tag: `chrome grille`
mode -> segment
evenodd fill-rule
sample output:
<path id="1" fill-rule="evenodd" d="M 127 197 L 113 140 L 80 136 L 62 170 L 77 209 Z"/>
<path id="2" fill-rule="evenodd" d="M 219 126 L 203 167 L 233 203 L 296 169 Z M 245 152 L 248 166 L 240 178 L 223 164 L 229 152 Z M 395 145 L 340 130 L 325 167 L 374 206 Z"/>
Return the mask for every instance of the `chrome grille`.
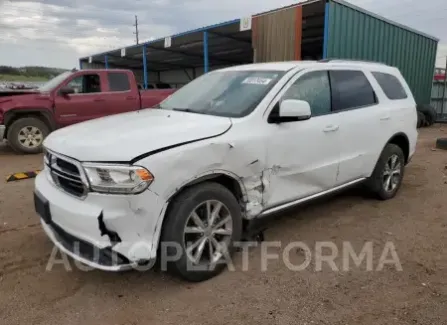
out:
<path id="1" fill-rule="evenodd" d="M 49 173 L 51 178 L 55 185 L 59 187 L 68 194 L 81 198 L 86 196 L 88 189 L 81 173 L 81 168 L 79 163 L 74 160 L 72 160 L 67 157 L 63 157 L 52 152 L 46 151 L 44 159 L 46 165 L 49 169 Z"/>

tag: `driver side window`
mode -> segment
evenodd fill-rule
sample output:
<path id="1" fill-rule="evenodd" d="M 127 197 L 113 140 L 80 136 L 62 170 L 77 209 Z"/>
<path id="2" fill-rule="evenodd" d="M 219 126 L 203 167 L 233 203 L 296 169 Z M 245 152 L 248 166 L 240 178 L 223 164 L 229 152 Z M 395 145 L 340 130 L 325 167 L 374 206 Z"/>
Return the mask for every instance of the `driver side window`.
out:
<path id="1" fill-rule="evenodd" d="M 298 79 L 290 87 L 283 96 L 281 100 L 290 99 L 303 100 L 309 103 L 311 110 L 313 116 L 317 116 L 327 114 L 331 112 L 331 92 L 328 71 L 313 71 L 315 72 L 310 72 L 302 76 Z"/>
<path id="2" fill-rule="evenodd" d="M 76 95 L 77 94 L 81 94 L 96 93 L 101 92 L 101 89 L 100 76 L 96 74 L 85 74 L 87 75 L 82 75 L 75 78 L 68 83 L 67 86 L 74 89 Z"/>

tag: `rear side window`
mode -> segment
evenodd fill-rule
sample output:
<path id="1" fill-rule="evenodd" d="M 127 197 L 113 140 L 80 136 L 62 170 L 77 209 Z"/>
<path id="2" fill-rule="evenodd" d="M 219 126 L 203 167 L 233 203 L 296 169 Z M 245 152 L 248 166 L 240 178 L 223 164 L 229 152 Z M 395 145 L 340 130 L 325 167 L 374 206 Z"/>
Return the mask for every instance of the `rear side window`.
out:
<path id="1" fill-rule="evenodd" d="M 108 73 L 109 92 L 110 91 L 114 92 L 121 91 L 126 91 L 130 90 L 130 85 L 128 76 L 124 73 L 118 73 L 112 72 L 114 73 Z"/>
<path id="2" fill-rule="evenodd" d="M 408 97 L 400 81 L 394 76 L 390 74 L 386 73 L 376 72 L 372 72 L 373 75 L 377 81 L 387 97 L 392 100 L 396 100 L 405 99 Z"/>
<path id="3" fill-rule="evenodd" d="M 357 108 L 373 105 L 377 103 L 377 100 L 373 88 L 362 71 L 346 70 L 334 70 L 330 72 L 331 84 L 333 92 L 333 110 L 336 111 Z"/>

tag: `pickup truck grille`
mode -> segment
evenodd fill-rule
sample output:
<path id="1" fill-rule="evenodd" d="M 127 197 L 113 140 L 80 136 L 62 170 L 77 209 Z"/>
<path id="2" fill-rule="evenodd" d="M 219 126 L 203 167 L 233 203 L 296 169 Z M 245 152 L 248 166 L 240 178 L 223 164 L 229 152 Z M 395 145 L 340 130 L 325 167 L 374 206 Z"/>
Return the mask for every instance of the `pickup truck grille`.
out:
<path id="1" fill-rule="evenodd" d="M 60 187 L 62 190 L 69 194 L 80 198 L 85 197 L 88 191 L 88 188 L 82 178 L 81 173 L 80 166 L 77 162 L 72 160 L 55 154 L 47 151 L 45 154 L 45 164 L 48 166 L 51 177 L 56 186 Z"/>

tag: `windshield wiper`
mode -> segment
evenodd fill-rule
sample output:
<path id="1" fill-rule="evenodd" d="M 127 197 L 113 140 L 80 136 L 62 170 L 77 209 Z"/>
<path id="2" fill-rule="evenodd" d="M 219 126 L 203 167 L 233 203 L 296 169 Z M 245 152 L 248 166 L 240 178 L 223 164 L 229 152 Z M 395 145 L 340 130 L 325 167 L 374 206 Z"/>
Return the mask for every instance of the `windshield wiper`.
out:
<path id="1" fill-rule="evenodd" d="M 187 108 L 173 108 L 172 110 L 176 111 L 189 112 L 193 112 L 191 109 Z"/>
<path id="2" fill-rule="evenodd" d="M 204 112 L 190 109 L 188 108 L 174 108 L 171 110 L 178 111 L 192 113 L 201 114 L 205 114 Z"/>

